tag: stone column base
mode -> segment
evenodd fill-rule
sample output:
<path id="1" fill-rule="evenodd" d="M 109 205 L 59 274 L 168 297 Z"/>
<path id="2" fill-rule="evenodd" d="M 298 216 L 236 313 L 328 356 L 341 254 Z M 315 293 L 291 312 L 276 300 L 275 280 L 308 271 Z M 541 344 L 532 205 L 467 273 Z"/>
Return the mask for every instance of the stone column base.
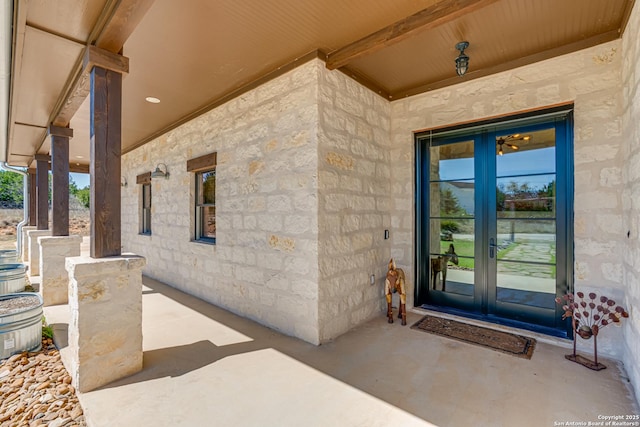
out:
<path id="1" fill-rule="evenodd" d="M 28 238 L 28 248 L 29 270 L 28 272 L 29 276 L 39 276 L 39 266 L 40 250 L 38 242 L 38 238 L 44 236 L 51 236 L 51 230 L 31 230 L 27 232 Z"/>
<path id="2" fill-rule="evenodd" d="M 28 263 L 29 259 L 29 241 L 27 233 L 29 231 L 35 230 L 38 228 L 35 226 L 23 226 L 22 229 L 21 241 L 22 243 L 21 250 L 21 254 L 19 254 L 23 263 Z"/>
<path id="3" fill-rule="evenodd" d="M 40 285 L 40 290 L 45 306 L 64 304 L 68 303 L 69 285 L 69 275 L 65 267 L 65 259 L 68 257 L 76 257 L 81 255 L 80 246 L 82 242 L 82 236 L 45 236 L 38 238 L 40 249 L 39 269 L 41 278 Z"/>
<path id="4" fill-rule="evenodd" d="M 71 316 L 68 335 L 70 357 L 69 370 L 75 387 L 81 392 L 87 392 L 116 380 L 133 374 L 142 370 L 143 363 L 142 340 L 142 269 L 146 263 L 145 258 L 132 254 L 123 254 L 122 256 L 96 259 L 85 256 L 66 258 L 66 267 L 70 278 L 69 299 L 69 307 Z"/>

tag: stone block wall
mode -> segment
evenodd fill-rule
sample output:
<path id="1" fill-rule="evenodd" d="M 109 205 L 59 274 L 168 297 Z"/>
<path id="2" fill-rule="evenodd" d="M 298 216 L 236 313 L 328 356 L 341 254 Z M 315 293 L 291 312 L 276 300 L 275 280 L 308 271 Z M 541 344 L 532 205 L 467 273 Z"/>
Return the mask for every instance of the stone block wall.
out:
<path id="1" fill-rule="evenodd" d="M 148 261 L 143 273 L 212 303 L 286 333 L 313 343 L 319 343 L 318 326 L 318 209 L 317 192 L 318 62 L 311 61 L 206 113 L 122 157 L 122 171 L 130 184 L 122 190 L 123 249 L 145 256 Z M 194 242 L 194 175 L 186 171 L 186 160 L 217 151 L 216 186 L 217 243 L 213 245 Z M 170 173 L 169 179 L 152 179 L 151 235 L 138 235 L 141 185 L 133 184 L 137 175 L 154 170 L 158 163 L 165 163 Z"/>
<path id="2" fill-rule="evenodd" d="M 617 299 L 626 298 L 633 310 L 639 303 L 636 236 L 638 227 L 634 199 L 639 199 L 640 177 L 634 163 L 639 154 L 637 84 L 637 5 L 624 38 L 566 55 L 389 103 L 337 71 L 328 71 L 320 60 L 313 60 L 218 107 L 123 156 L 123 173 L 130 184 L 123 191 L 123 242 L 125 250 L 143 255 L 148 261 L 144 273 L 212 303 L 314 344 L 329 340 L 384 311 L 383 284 L 386 265 L 391 256 L 408 275 L 408 307 L 414 306 L 414 213 L 415 183 L 414 131 L 571 102 L 575 104 L 574 125 L 575 187 L 574 191 L 575 289 L 600 292 Z M 194 174 L 186 172 L 186 160 L 217 151 L 217 245 L 193 243 Z M 152 180 L 152 235 L 138 235 L 141 187 L 134 184 L 136 175 L 151 171 L 159 162 L 167 164 L 171 178 Z M 603 354 L 623 358 L 623 330 L 609 327 L 598 343 Z M 633 338 L 626 351 L 626 359 L 637 358 L 639 324 L 630 322 L 625 336 Z M 389 229 L 391 240 L 384 240 L 384 229 Z"/>
<path id="3" fill-rule="evenodd" d="M 333 338 L 382 312 L 384 280 L 390 255 L 390 240 L 384 240 L 384 230 L 390 228 L 391 190 L 391 174 L 389 158 L 390 103 L 340 72 L 329 72 L 323 63 L 319 63 L 320 71 L 319 94 L 318 166 L 319 284 L 319 314 L 321 342 Z M 370 275 L 375 275 L 374 284 L 370 283 Z M 404 205 L 405 209 L 410 210 L 412 205 Z"/>
<path id="4" fill-rule="evenodd" d="M 392 255 L 405 267 L 410 279 L 409 305 L 413 305 L 414 273 L 414 196 L 415 188 L 414 131 L 481 119 L 573 101 L 575 106 L 574 123 L 575 197 L 574 207 L 575 235 L 575 289 L 587 291 L 594 289 L 614 298 L 622 297 L 625 291 L 622 276 L 622 256 L 625 249 L 626 230 L 622 224 L 622 172 L 625 156 L 623 151 L 622 122 L 623 99 L 620 71 L 623 58 L 620 39 L 605 44 L 508 71 L 392 102 L 391 142 L 392 146 L 390 153 L 393 197 L 391 221 L 392 231 Z M 603 353 L 621 358 L 621 335 L 620 329 L 606 330 L 598 344 Z"/>
<path id="5" fill-rule="evenodd" d="M 622 229 L 630 234 L 622 238 L 627 245 L 623 253 L 623 280 L 626 290 L 625 306 L 631 317 L 624 322 L 624 364 L 635 390 L 636 397 L 640 399 L 640 84 L 640 39 L 637 35 L 640 31 L 640 5 L 636 2 L 622 40 L 622 81 L 623 85 L 622 116 L 624 142 L 623 156 L 626 160 L 623 176 L 624 188 L 622 197 L 624 217 Z"/>

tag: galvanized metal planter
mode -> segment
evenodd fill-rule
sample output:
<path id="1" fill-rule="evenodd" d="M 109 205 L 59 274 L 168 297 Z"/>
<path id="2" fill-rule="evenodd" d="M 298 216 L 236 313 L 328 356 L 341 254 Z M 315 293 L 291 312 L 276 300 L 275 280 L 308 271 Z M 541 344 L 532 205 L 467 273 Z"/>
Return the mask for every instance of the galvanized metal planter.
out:
<path id="1" fill-rule="evenodd" d="M 0 296 L 0 359 L 4 359 L 9 357 L 14 354 L 26 351 L 40 351 L 42 340 L 42 331 L 43 301 L 40 295 L 36 293 L 26 293 L 10 294 Z"/>
<path id="2" fill-rule="evenodd" d="M 26 284 L 26 276 L 27 266 L 24 264 L 18 264 L 15 263 L 11 264 L 0 264 L 0 295 L 2 295 L 24 291 Z"/>
<path id="3" fill-rule="evenodd" d="M 0 265 L 3 264 L 12 264 L 17 262 L 17 251 L 15 250 L 0 250 Z"/>

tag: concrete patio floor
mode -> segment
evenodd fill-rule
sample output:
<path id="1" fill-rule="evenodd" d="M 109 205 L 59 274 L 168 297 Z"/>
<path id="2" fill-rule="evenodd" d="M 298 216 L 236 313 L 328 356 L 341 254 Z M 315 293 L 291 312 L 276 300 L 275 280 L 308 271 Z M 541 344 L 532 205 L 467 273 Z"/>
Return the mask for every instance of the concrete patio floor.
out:
<path id="1" fill-rule="evenodd" d="M 563 358 L 569 349 L 539 340 L 532 358 L 528 360 L 410 329 L 409 325 L 420 319 L 421 313 L 409 312 L 407 326 L 388 324 L 383 314 L 333 341 L 317 347 L 281 334 L 146 277 L 143 281 L 143 328 L 144 368 L 142 372 L 91 392 L 78 394 L 89 426 L 453 426 L 554 426 L 560 423 L 599 421 L 600 416 L 635 415 L 639 412 L 622 367 L 616 361 L 602 360 L 609 368 L 596 373 Z M 68 305 L 45 307 L 46 320 L 55 326 L 58 341 L 65 346 L 68 317 Z"/>

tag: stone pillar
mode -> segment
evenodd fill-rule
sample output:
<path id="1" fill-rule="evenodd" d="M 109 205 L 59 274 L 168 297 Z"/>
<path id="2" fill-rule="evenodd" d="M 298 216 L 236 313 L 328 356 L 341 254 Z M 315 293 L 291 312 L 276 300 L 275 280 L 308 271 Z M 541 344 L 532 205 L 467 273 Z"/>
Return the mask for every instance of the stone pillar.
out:
<path id="1" fill-rule="evenodd" d="M 28 238 L 29 256 L 28 254 L 29 262 L 29 276 L 40 276 L 40 250 L 38 242 L 38 237 L 48 236 L 52 235 L 50 230 L 41 230 L 32 230 L 27 232 Z"/>
<path id="2" fill-rule="evenodd" d="M 22 236 L 21 234 L 22 243 L 21 250 L 22 248 L 21 258 L 23 263 L 28 263 L 29 259 L 29 242 L 27 232 L 32 230 L 36 230 L 37 228 L 34 224 L 33 226 L 22 226 Z"/>
<path id="3" fill-rule="evenodd" d="M 80 256 L 80 246 L 82 242 L 82 236 L 58 236 L 46 237 L 38 237 L 40 252 L 39 270 L 41 278 L 40 283 L 40 290 L 45 306 L 64 304 L 68 303 L 69 283 L 69 275 L 65 267 L 65 259 L 69 257 L 76 257 Z"/>
<path id="4" fill-rule="evenodd" d="M 118 257 L 94 258 L 85 256 L 66 258 L 66 268 L 69 274 L 70 283 L 69 292 L 69 307 L 71 314 L 69 333 L 70 373 L 75 387 L 81 392 L 86 392 L 116 380 L 139 372 L 143 367 L 142 336 L 142 269 L 147 261 L 142 257 L 131 254 L 124 254 Z"/>

